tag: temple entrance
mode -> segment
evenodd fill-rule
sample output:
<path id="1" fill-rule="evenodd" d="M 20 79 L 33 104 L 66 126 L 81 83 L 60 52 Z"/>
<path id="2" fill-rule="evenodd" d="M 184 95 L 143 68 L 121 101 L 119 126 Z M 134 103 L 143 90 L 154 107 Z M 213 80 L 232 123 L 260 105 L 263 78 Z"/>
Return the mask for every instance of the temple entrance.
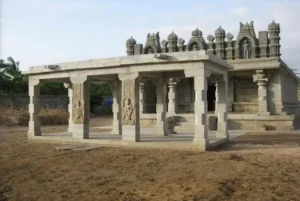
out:
<path id="1" fill-rule="evenodd" d="M 216 86 L 214 85 L 208 85 L 207 96 L 208 111 L 214 111 L 215 109 L 215 102 L 216 98 L 215 93 L 216 95 L 215 91 L 216 93 Z"/>

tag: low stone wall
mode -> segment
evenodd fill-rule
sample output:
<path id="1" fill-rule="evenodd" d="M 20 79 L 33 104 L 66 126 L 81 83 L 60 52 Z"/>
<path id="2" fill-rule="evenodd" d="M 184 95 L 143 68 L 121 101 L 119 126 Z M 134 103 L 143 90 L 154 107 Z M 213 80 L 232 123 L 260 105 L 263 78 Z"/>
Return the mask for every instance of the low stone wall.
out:
<path id="1" fill-rule="evenodd" d="M 40 102 L 41 108 L 50 109 L 61 107 L 68 108 L 69 99 L 68 96 L 60 95 L 41 95 L 40 98 Z M 29 101 L 29 96 L 27 95 L 0 95 L 0 107 L 28 107 Z"/>

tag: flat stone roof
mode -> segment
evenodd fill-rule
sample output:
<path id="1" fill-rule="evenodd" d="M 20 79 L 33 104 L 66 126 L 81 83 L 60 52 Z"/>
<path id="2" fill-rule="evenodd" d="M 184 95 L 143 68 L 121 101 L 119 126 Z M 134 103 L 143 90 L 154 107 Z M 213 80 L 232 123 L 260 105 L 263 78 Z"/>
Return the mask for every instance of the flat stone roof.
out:
<path id="1" fill-rule="evenodd" d="M 51 64 L 35 66 L 30 67 L 28 71 L 22 72 L 25 74 L 38 74 L 59 72 L 66 71 L 82 70 L 89 69 L 110 68 L 124 66 L 144 65 L 148 64 L 171 63 L 189 62 L 204 61 L 209 61 L 214 63 L 228 70 L 234 69 L 226 61 L 218 57 L 203 50 L 198 51 L 188 51 L 184 52 L 164 53 L 153 54 L 137 55 L 119 57 L 98 59 L 68 62 L 64 63 Z M 51 69 L 50 68 L 54 66 L 58 67 Z"/>

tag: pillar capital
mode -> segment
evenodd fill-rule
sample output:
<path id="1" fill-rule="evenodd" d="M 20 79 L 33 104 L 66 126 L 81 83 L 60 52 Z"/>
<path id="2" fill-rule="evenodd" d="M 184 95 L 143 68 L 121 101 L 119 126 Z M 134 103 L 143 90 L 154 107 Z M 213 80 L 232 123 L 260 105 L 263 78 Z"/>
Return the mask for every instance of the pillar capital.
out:
<path id="1" fill-rule="evenodd" d="M 264 70 L 256 70 L 256 74 L 253 75 L 253 81 L 259 84 L 260 83 L 266 83 L 268 82 L 268 78 L 267 78 L 265 73 Z"/>
<path id="2" fill-rule="evenodd" d="M 209 78 L 210 77 L 212 72 L 210 71 L 212 70 L 207 69 L 203 67 L 204 68 L 194 69 L 185 69 L 184 71 L 185 77 L 194 77 L 203 76 L 207 78 Z"/>
<path id="3" fill-rule="evenodd" d="M 133 73 L 122 73 L 118 74 L 119 79 L 122 81 L 127 80 L 131 80 L 139 78 L 139 73 L 137 72 Z"/>
<path id="4" fill-rule="evenodd" d="M 71 82 L 66 82 L 68 83 L 64 83 L 64 87 L 68 89 L 72 89 L 73 86 Z"/>
<path id="5" fill-rule="evenodd" d="M 85 75 L 82 75 L 78 76 L 71 76 L 70 79 L 71 83 L 76 84 L 80 84 L 86 82 L 88 79 L 89 78 Z"/>

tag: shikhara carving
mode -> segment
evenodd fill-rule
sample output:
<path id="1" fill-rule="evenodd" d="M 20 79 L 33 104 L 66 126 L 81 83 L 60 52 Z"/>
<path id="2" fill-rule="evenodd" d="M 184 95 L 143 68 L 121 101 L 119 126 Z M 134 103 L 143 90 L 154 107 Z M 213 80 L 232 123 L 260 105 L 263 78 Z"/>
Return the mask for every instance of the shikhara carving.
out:
<path id="1" fill-rule="evenodd" d="M 77 100 L 74 104 L 73 106 L 73 110 L 74 120 L 73 118 L 74 123 L 82 123 L 84 120 L 84 108 L 81 100 Z"/>
<path id="2" fill-rule="evenodd" d="M 144 49 L 142 44 L 136 44 L 136 41 L 132 37 L 126 41 L 127 51 L 127 55 L 152 54 L 170 52 L 193 51 L 206 50 L 224 59 L 230 60 L 235 59 L 246 59 L 272 57 L 280 57 L 280 27 L 278 23 L 273 22 L 268 25 L 268 31 L 259 31 L 259 37 L 256 37 L 253 20 L 249 23 L 240 23 L 240 29 L 235 41 L 232 34 L 228 33 L 220 26 L 215 32 L 214 36 L 211 35 L 207 38 L 208 42 L 205 41 L 202 35 L 202 31 L 197 28 L 196 30 L 192 31 L 190 40 L 188 40 L 188 44 L 184 45 L 184 40 L 180 38 L 173 32 L 169 34 L 167 40 L 160 41 L 160 37 L 158 32 L 155 34 L 148 34 Z"/>
<path id="3" fill-rule="evenodd" d="M 133 123 L 131 124 L 135 123 L 135 119 L 133 117 L 133 113 L 135 108 L 134 104 L 133 104 L 131 99 L 127 97 L 125 97 L 122 102 L 123 109 L 123 113 L 122 120 L 128 123 Z"/>

